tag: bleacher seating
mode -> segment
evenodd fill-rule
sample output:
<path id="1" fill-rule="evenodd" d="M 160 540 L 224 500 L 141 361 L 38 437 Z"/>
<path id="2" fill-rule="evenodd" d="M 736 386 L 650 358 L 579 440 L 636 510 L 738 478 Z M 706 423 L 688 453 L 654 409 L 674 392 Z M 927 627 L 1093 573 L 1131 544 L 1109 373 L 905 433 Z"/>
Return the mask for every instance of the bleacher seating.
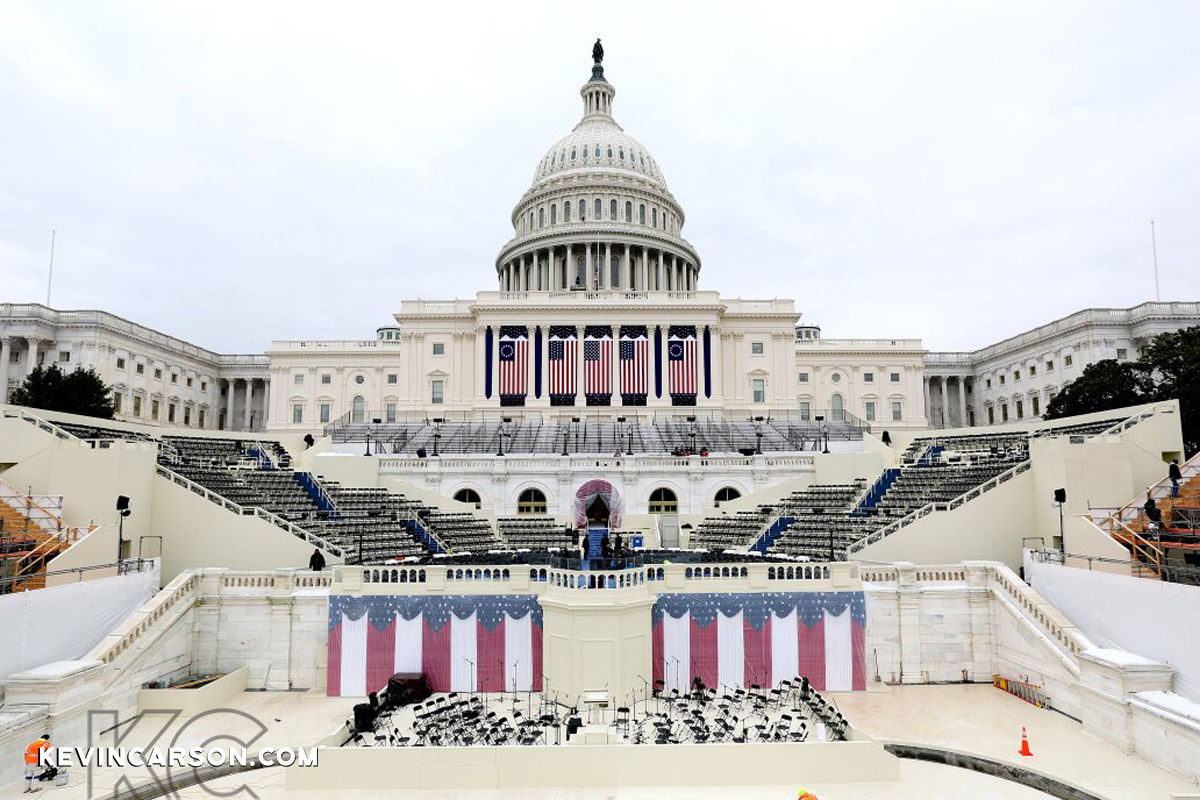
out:
<path id="1" fill-rule="evenodd" d="M 497 518 L 497 526 L 502 537 L 509 546 L 537 550 L 542 550 L 553 547 L 563 547 L 577 543 L 578 534 L 573 527 L 569 528 L 547 516 L 517 516 Z"/>

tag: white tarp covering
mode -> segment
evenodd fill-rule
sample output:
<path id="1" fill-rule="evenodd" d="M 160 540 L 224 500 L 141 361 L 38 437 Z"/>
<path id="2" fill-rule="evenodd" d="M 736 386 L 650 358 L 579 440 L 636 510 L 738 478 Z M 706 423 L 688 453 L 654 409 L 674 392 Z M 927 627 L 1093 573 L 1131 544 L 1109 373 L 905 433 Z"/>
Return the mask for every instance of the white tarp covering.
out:
<path id="1" fill-rule="evenodd" d="M 1053 564 L 1037 563 L 1026 557 L 1025 576 L 1030 585 L 1099 647 L 1122 650 L 1168 664 L 1175 670 L 1175 693 L 1200 703 L 1200 638 L 1195 633 L 1200 614 L 1200 587 L 1189 586 Z"/>
<path id="2" fill-rule="evenodd" d="M 79 659 L 127 617 L 152 597 L 158 589 L 160 575 L 157 567 L 152 570 L 0 596 L 0 679 L 54 661 Z"/>

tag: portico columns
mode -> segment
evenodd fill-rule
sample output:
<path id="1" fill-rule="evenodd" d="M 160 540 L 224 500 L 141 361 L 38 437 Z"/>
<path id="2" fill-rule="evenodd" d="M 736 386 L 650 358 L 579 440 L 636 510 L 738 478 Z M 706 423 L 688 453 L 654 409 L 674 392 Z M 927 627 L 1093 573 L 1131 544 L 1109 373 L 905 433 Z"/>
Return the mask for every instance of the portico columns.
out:
<path id="1" fill-rule="evenodd" d="M 641 249 L 640 271 L 638 284 L 644 292 L 650 288 L 649 281 L 648 249 L 644 245 Z"/>
<path id="2" fill-rule="evenodd" d="M 590 243 L 585 243 L 585 265 L 584 290 L 592 290 L 593 270 L 592 248 Z"/>
<path id="3" fill-rule="evenodd" d="M 251 430 L 252 414 L 253 388 L 253 379 L 245 378 L 246 390 L 244 416 L 244 430 L 248 431 Z"/>
<path id="4" fill-rule="evenodd" d="M 0 404 L 7 404 L 8 392 L 9 366 L 11 358 L 11 340 L 8 336 L 0 339 Z"/>
<path id="5" fill-rule="evenodd" d="M 658 252 L 655 286 L 656 290 L 661 290 L 664 288 L 663 283 L 663 276 L 665 267 L 664 262 L 664 255 L 661 249 Z"/>
<path id="6" fill-rule="evenodd" d="M 970 423 L 967 413 L 966 390 L 966 378 L 960 376 L 959 381 L 959 395 L 960 425 L 963 427 L 968 427 Z"/>
<path id="7" fill-rule="evenodd" d="M 623 288 L 627 290 L 634 290 L 635 284 L 633 273 L 633 264 L 631 256 L 631 248 L 629 244 L 625 244 L 623 252 L 622 270 L 623 282 Z"/>
<path id="8" fill-rule="evenodd" d="M 38 338 L 32 337 L 27 338 L 29 357 L 29 365 L 26 373 L 31 372 L 38 367 L 38 357 L 40 342 Z"/>
<path id="9" fill-rule="evenodd" d="M 931 400 L 931 392 L 930 385 L 932 380 L 932 376 L 926 376 L 923 381 L 924 396 L 925 416 L 929 427 L 934 427 L 934 423 L 932 415 Z"/>

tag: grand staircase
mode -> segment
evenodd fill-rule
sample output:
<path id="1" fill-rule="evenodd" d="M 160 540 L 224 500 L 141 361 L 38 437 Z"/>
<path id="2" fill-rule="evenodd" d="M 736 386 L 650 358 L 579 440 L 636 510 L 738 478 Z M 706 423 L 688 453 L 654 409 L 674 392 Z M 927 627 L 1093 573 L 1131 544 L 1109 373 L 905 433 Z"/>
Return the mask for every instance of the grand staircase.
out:
<path id="1" fill-rule="evenodd" d="M 95 527 L 82 531 L 76 527 L 64 525 L 61 518 L 61 497 L 56 504 L 52 498 L 29 496 L 0 479 L 0 593 L 21 592 L 45 587 L 46 564 Z"/>

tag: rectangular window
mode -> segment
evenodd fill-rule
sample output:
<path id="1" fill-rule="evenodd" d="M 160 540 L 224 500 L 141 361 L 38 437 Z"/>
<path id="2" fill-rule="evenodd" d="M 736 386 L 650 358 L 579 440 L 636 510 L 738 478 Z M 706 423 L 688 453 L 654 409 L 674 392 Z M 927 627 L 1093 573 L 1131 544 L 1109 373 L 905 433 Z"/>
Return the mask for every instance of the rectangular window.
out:
<path id="1" fill-rule="evenodd" d="M 176 405 L 172 402 L 168 407 L 168 422 L 175 422 L 176 414 Z"/>
<path id="2" fill-rule="evenodd" d="M 432 346 L 433 350 L 432 351 L 433 355 L 444 355 L 445 351 L 445 347 L 444 343 L 440 342 L 435 342 Z"/>
<path id="3" fill-rule="evenodd" d="M 70 351 L 59 351 L 58 356 L 58 361 L 61 363 L 66 363 L 70 361 Z"/>
<path id="4" fill-rule="evenodd" d="M 1045 366 L 1047 372 L 1054 372 L 1054 360 L 1047 360 Z"/>
<path id="5" fill-rule="evenodd" d="M 135 369 L 136 374 L 143 375 L 145 371 L 145 365 L 140 362 L 136 364 Z"/>
<path id="6" fill-rule="evenodd" d="M 387 384 L 393 385 L 397 384 L 398 380 L 398 374 L 394 373 L 387 374 Z"/>
<path id="7" fill-rule="evenodd" d="M 385 419 L 386 423 L 393 424 L 397 421 L 397 407 L 395 402 L 388 402 L 385 407 Z"/>
<path id="8" fill-rule="evenodd" d="M 765 402 L 765 381 L 761 378 L 754 378 L 752 382 L 753 402 L 758 403 Z"/>
<path id="9" fill-rule="evenodd" d="M 805 422 L 810 421 L 811 415 L 811 408 L 809 402 L 802 401 L 799 405 L 800 419 Z"/>
<path id="10" fill-rule="evenodd" d="M 992 383 L 990 377 L 989 379 L 985 379 L 985 388 L 987 389 L 991 389 Z"/>
<path id="11" fill-rule="evenodd" d="M 191 409 L 187 407 L 184 408 L 183 424 L 186 426 L 190 425 L 191 413 Z"/>
<path id="12" fill-rule="evenodd" d="M 189 378 L 186 378 L 186 387 L 188 388 L 192 388 L 193 386 L 193 380 L 195 380 L 191 377 L 187 377 Z"/>
<path id="13" fill-rule="evenodd" d="M 323 385 L 330 385 L 332 381 L 332 377 L 331 374 L 322 374 L 320 377 L 320 383 Z"/>
<path id="14" fill-rule="evenodd" d="M 20 358 L 21 354 L 19 351 L 13 350 L 10 355 L 10 363 L 20 363 Z"/>
<path id="15" fill-rule="evenodd" d="M 890 379 L 892 383 L 900 383 L 900 372 L 891 372 L 890 375 Z"/>
<path id="16" fill-rule="evenodd" d="M 160 402 L 157 400 L 153 400 L 151 408 L 151 415 L 152 419 L 157 420 L 159 419 L 160 409 Z"/>
<path id="17" fill-rule="evenodd" d="M 142 398 L 138 396 L 134 396 L 133 401 L 133 415 L 136 417 L 141 417 L 142 411 Z"/>
<path id="18" fill-rule="evenodd" d="M 177 384 L 178 382 L 178 377 L 179 377 L 177 373 L 172 373 L 171 376 L 170 380 L 172 384 Z"/>
<path id="19" fill-rule="evenodd" d="M 113 392 L 113 404 L 115 413 L 122 413 L 122 394 L 119 392 Z"/>
<path id="20" fill-rule="evenodd" d="M 988 405 L 987 410 L 988 421 L 989 425 L 995 424 L 994 413 L 994 407 Z"/>
<path id="21" fill-rule="evenodd" d="M 1016 415 L 1018 420 L 1023 419 L 1023 400 L 1018 399 L 1015 403 L 1016 411 Z"/>
<path id="22" fill-rule="evenodd" d="M 798 379 L 800 383 L 809 383 L 809 372 L 800 372 L 798 375 Z"/>
<path id="23" fill-rule="evenodd" d="M 876 405 L 874 401 L 866 401 L 865 407 L 866 421 L 873 422 L 876 418 Z"/>
<path id="24" fill-rule="evenodd" d="M 751 342 L 751 349 L 752 355 L 762 355 L 764 352 L 764 342 Z"/>
<path id="25" fill-rule="evenodd" d="M 304 374 L 295 374 L 293 377 L 293 381 L 294 385 L 304 385 Z"/>
<path id="26" fill-rule="evenodd" d="M 1064 358 L 1064 366 L 1068 367 L 1072 366 L 1073 362 L 1073 355 L 1066 355 Z"/>
<path id="27" fill-rule="evenodd" d="M 331 408 L 329 403 L 322 403 L 319 407 L 319 419 L 320 423 L 325 424 L 329 423 L 330 419 L 330 412 Z"/>
<path id="28" fill-rule="evenodd" d="M 902 421 L 902 403 L 899 401 L 894 401 L 891 403 L 892 413 L 892 421 Z"/>
<path id="29" fill-rule="evenodd" d="M 205 381 L 201 381 L 200 389 L 203 393 L 207 391 L 207 382 Z"/>
<path id="30" fill-rule="evenodd" d="M 1003 422 L 1007 422 L 1009 417 L 1008 407 L 1006 403 L 1001 403 L 1001 418 Z"/>
<path id="31" fill-rule="evenodd" d="M 1127 348 L 1117 348 L 1117 360 L 1127 360 Z"/>
<path id="32" fill-rule="evenodd" d="M 874 374 L 871 372 L 867 372 L 863 374 L 863 378 L 864 382 L 869 383 L 874 383 Z"/>
<path id="33" fill-rule="evenodd" d="M 1040 413 L 1040 405 L 1039 400 L 1041 399 L 1037 396 L 1031 397 L 1032 411 L 1033 416 L 1038 416 Z"/>
<path id="34" fill-rule="evenodd" d="M 205 423 L 206 413 L 204 409 L 200 409 L 198 413 L 198 427 L 203 428 L 205 427 Z"/>
<path id="35" fill-rule="evenodd" d="M 119 370 L 125 370 L 126 366 L 126 362 L 125 358 L 119 357 L 116 360 L 116 368 Z"/>
<path id="36" fill-rule="evenodd" d="M 1013 378 L 1014 382 L 1020 380 L 1021 378 L 1021 374 L 1019 370 L 1015 370 L 1013 374 Z"/>
<path id="37" fill-rule="evenodd" d="M 1036 365 L 1029 365 L 1029 374 L 1031 378 L 1037 375 L 1037 369 Z"/>
<path id="38" fill-rule="evenodd" d="M 292 424 L 301 424 L 303 421 L 303 404 L 299 403 L 292 404 Z"/>
<path id="39" fill-rule="evenodd" d="M 431 382 L 431 404 L 442 404 L 444 397 L 443 393 L 444 389 L 444 385 L 442 380 L 435 380 Z"/>
<path id="40" fill-rule="evenodd" d="M 1000 386 L 1001 385 L 1005 385 L 1006 381 L 1006 376 L 1004 375 L 999 375 L 998 377 Z"/>

